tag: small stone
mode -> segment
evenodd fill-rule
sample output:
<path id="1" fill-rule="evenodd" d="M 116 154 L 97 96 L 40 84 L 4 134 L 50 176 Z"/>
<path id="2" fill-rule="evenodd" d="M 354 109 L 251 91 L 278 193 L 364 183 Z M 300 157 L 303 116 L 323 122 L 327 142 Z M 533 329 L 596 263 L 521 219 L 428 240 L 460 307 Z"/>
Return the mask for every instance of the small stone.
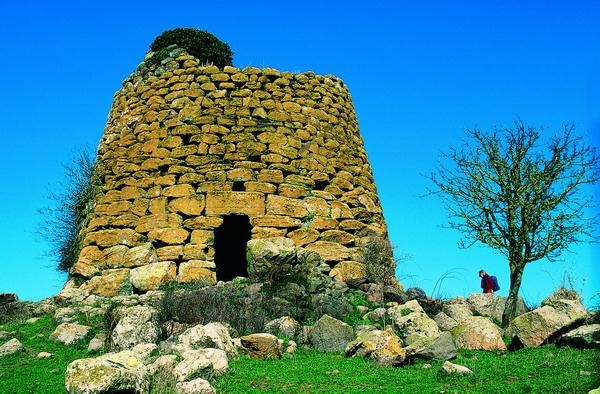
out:
<path id="1" fill-rule="evenodd" d="M 474 372 L 473 371 L 466 367 L 446 361 L 443 365 L 442 368 L 443 371 L 449 374 L 471 374 Z"/>
<path id="2" fill-rule="evenodd" d="M 52 356 L 52 354 L 47 352 L 39 352 L 36 357 L 39 359 L 51 358 Z"/>
<path id="3" fill-rule="evenodd" d="M 66 345 L 71 345 L 76 343 L 84 339 L 87 335 L 91 329 L 91 327 L 74 323 L 65 323 L 58 325 L 54 332 L 50 335 L 50 339 L 60 342 Z"/>
<path id="4" fill-rule="evenodd" d="M 190 381 L 177 383 L 176 387 L 177 393 L 182 394 L 213 394 L 217 392 L 210 384 L 207 380 L 201 378 L 197 378 Z"/>
<path id="5" fill-rule="evenodd" d="M 0 346 L 0 357 L 13 354 L 24 351 L 25 350 L 23 346 L 19 340 L 15 338 L 14 338 Z"/>
<path id="6" fill-rule="evenodd" d="M 281 358 L 282 355 L 280 345 L 278 339 L 273 335 L 265 333 L 259 333 L 240 337 L 242 351 L 251 357 L 263 359 L 270 358 Z"/>

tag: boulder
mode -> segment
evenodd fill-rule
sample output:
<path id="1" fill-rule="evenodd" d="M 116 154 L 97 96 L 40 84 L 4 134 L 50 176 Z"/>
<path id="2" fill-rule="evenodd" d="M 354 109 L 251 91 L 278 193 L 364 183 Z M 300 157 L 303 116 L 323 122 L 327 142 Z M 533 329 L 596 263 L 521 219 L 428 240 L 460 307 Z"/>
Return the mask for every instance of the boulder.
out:
<path id="1" fill-rule="evenodd" d="M 148 343 L 154 343 L 159 339 L 160 329 L 156 311 L 153 307 L 139 305 L 125 308 L 119 312 L 120 318 L 111 335 L 111 344 L 113 348 L 118 350 L 129 349 L 139 344 Z"/>
<path id="2" fill-rule="evenodd" d="M 443 331 L 449 331 L 451 330 L 459 324 L 458 322 L 450 317 L 445 313 L 443 311 L 436 314 L 433 318 L 436 323 L 437 323 L 439 328 Z"/>
<path id="3" fill-rule="evenodd" d="M 445 373 L 452 374 L 458 374 L 460 375 L 471 374 L 474 372 L 473 371 L 466 367 L 446 361 L 443 365 L 442 369 Z"/>
<path id="4" fill-rule="evenodd" d="M 425 312 L 416 300 L 412 300 L 403 304 L 394 306 L 387 310 L 388 316 L 397 328 L 403 332 L 406 336 L 405 340 L 406 344 L 416 347 L 420 347 L 425 343 L 430 342 L 440 335 L 440 330 L 435 321 L 427 316 Z"/>
<path id="5" fill-rule="evenodd" d="M 74 323 L 63 323 L 58 326 L 50 336 L 50 339 L 56 341 L 60 342 L 66 345 L 71 345 L 76 343 L 84 339 L 87 335 L 91 329 L 91 327 Z"/>
<path id="6" fill-rule="evenodd" d="M 557 342 L 557 345 L 562 346 L 568 346 L 578 348 L 600 348 L 600 324 L 591 324 L 582 326 L 568 332 L 560 337 Z"/>
<path id="7" fill-rule="evenodd" d="M 300 334 L 302 327 L 295 319 L 289 316 L 284 316 L 277 319 L 271 321 L 265 324 L 265 331 L 276 336 L 284 337 L 289 338 L 297 338 Z"/>
<path id="8" fill-rule="evenodd" d="M 345 353 L 347 357 L 354 357 L 356 356 L 370 358 L 374 360 L 380 365 L 397 366 L 402 364 L 406 358 L 406 353 L 402 346 L 402 340 L 390 329 L 384 331 L 380 330 L 363 330 L 359 332 L 355 340 L 349 343 L 346 348 Z"/>
<path id="9" fill-rule="evenodd" d="M 499 327 L 497 326 L 488 318 L 480 316 L 473 316 L 451 330 L 452 336 L 458 348 L 463 349 L 498 350 L 506 350 L 506 346 L 502 338 L 502 333 Z"/>
<path id="10" fill-rule="evenodd" d="M 182 361 L 175 366 L 173 372 L 178 382 L 183 382 L 195 379 L 197 378 L 210 379 L 214 376 L 213 366 L 210 360 L 202 354 L 198 353 L 193 350 L 189 350 L 188 357 L 184 357 Z"/>
<path id="11" fill-rule="evenodd" d="M 281 237 L 275 238 L 254 239 L 247 242 L 247 253 L 248 275 L 255 282 L 270 281 L 275 277 L 292 272 L 292 266 L 297 263 L 297 250 L 293 240 L 286 238 Z"/>
<path id="12" fill-rule="evenodd" d="M 65 375 L 65 388 L 68 393 L 73 394 L 83 394 L 117 392 L 140 392 L 144 393 L 148 391 L 148 385 L 145 379 L 146 372 L 146 368 L 133 352 L 127 350 L 117 353 L 110 353 L 94 358 L 89 358 L 76 360 L 68 365 Z"/>
<path id="13" fill-rule="evenodd" d="M 445 304 L 442 308 L 442 312 L 452 319 L 457 323 L 461 323 L 467 320 L 473 316 L 472 312 L 468 305 L 456 303 L 457 304 Z"/>
<path id="14" fill-rule="evenodd" d="M 552 299 L 548 301 L 545 301 L 545 305 L 532 311 L 519 316 L 513 319 L 510 324 L 508 330 L 515 335 L 519 342 L 526 347 L 537 346 L 543 343 L 560 330 L 564 329 L 579 320 L 583 320 L 587 316 L 587 312 L 579 300 L 559 299 Z"/>
<path id="15" fill-rule="evenodd" d="M 176 349 L 183 359 L 196 358 L 204 358 L 208 359 L 211 363 L 214 375 L 218 376 L 223 374 L 227 372 L 229 368 L 228 359 L 226 354 L 224 350 L 212 348 L 196 349 L 182 349 L 179 347 Z"/>
<path id="16" fill-rule="evenodd" d="M 414 287 L 410 287 L 412 288 L 407 289 L 405 293 L 409 300 L 427 299 L 425 298 L 427 298 L 426 294 L 422 289 Z"/>
<path id="17" fill-rule="evenodd" d="M 467 301 L 473 312 L 479 315 L 491 317 L 501 323 L 506 301 L 506 297 L 498 296 L 494 294 L 475 293 L 467 296 Z M 522 315 L 522 314 L 527 312 L 527 309 L 522 298 L 520 296 L 517 300 L 516 309 L 516 316 Z"/>
<path id="18" fill-rule="evenodd" d="M 352 327 L 347 324 L 328 315 L 323 315 L 314 325 L 309 332 L 308 339 L 314 348 L 320 351 L 329 351 L 334 352 L 345 351 L 348 343 L 355 339 Z"/>
<path id="19" fill-rule="evenodd" d="M 451 334 L 450 332 L 443 332 L 439 337 L 432 342 L 421 348 L 416 350 L 415 355 L 422 358 L 430 360 L 447 360 L 455 358 L 457 354 L 457 349 Z"/>
<path id="20" fill-rule="evenodd" d="M 214 322 L 203 325 L 199 325 L 189 328 L 180 335 L 178 341 L 182 344 L 192 349 L 205 348 L 214 348 L 223 350 L 229 358 L 237 358 L 238 355 L 228 330 L 222 323 Z"/>
<path id="21" fill-rule="evenodd" d="M 177 383 L 176 388 L 178 394 L 214 394 L 217 392 L 210 384 L 207 380 L 201 378 L 197 378 L 188 382 L 181 382 Z"/>
<path id="22" fill-rule="evenodd" d="M 98 333 L 90 341 L 88 345 L 88 352 L 100 351 L 104 348 L 106 341 L 106 335 L 103 333 Z"/>
<path id="23" fill-rule="evenodd" d="M 279 358 L 282 356 L 281 347 L 278 338 L 271 334 L 263 333 L 258 333 L 240 337 L 241 345 L 241 351 L 253 358 L 267 359 L 268 358 Z"/>
<path id="24" fill-rule="evenodd" d="M 144 364 L 148 364 L 151 360 L 153 355 L 159 347 L 154 343 L 145 343 L 143 344 L 139 344 L 134 346 L 131 350 Z"/>
<path id="25" fill-rule="evenodd" d="M 1 345 L 0 348 L 0 357 L 1 357 L 17 353 L 22 352 L 25 350 L 23 346 L 19 340 L 15 338 L 14 338 Z"/>
<path id="26" fill-rule="evenodd" d="M 400 290 L 401 285 L 388 285 L 383 288 L 384 298 L 385 302 L 391 302 L 404 303 L 409 301 L 408 297 L 405 293 Z"/>

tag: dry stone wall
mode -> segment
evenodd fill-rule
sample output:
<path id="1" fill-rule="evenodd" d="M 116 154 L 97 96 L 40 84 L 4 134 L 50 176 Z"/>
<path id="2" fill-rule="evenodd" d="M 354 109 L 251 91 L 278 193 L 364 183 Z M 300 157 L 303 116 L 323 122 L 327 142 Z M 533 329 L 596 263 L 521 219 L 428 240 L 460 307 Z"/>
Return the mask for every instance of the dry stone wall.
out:
<path id="1" fill-rule="evenodd" d="M 124 291 L 147 291 L 173 280 L 184 282 L 201 279 L 213 282 L 218 279 L 214 243 L 215 233 L 230 215 L 246 215 L 250 222 L 250 238 L 289 237 L 299 246 L 319 253 L 332 269 L 331 274 L 364 271 L 360 263 L 360 241 L 373 234 L 386 236 L 386 225 L 349 93 L 343 82 L 334 76 L 319 76 L 309 72 L 296 74 L 270 69 L 201 66 L 196 59 L 178 48 L 159 67 L 152 68 L 143 62 L 116 94 L 98 153 L 98 172 L 103 184 L 102 193 L 96 197 L 93 213 L 84 232 L 83 249 L 70 274 L 84 282 L 83 287 L 95 293 L 110 295 Z"/>

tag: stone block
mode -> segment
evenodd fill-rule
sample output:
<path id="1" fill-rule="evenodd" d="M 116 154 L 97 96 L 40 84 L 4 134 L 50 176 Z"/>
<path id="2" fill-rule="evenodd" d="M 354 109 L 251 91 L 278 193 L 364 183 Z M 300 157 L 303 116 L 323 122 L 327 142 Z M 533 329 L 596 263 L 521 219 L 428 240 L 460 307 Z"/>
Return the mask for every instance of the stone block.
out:
<path id="1" fill-rule="evenodd" d="M 131 283 L 136 289 L 141 291 L 156 290 L 163 284 L 170 282 L 175 278 L 177 269 L 175 262 L 163 261 L 138 267 L 131 270 L 130 275 L 130 279 Z"/>
<path id="2" fill-rule="evenodd" d="M 287 216 L 295 218 L 303 218 L 308 216 L 309 212 L 305 204 L 302 200 L 295 199 L 274 195 L 268 195 L 266 202 L 266 210 L 267 214 L 276 215 Z"/>
<path id="3" fill-rule="evenodd" d="M 196 195 L 190 196 L 177 198 L 169 202 L 169 208 L 172 212 L 177 213 L 181 213 L 185 215 L 192 216 L 196 216 L 201 214 L 204 208 L 205 200 L 203 195 Z"/>
<path id="4" fill-rule="evenodd" d="M 97 295 L 108 296 L 114 296 L 124 292 L 126 293 L 131 291 L 128 287 L 129 281 L 128 282 L 130 270 L 128 269 L 113 269 L 111 270 L 104 270 L 100 276 L 96 276 L 81 285 L 80 289 Z"/>
<path id="5" fill-rule="evenodd" d="M 174 245 L 183 243 L 188 239 L 190 232 L 182 228 L 159 228 L 151 230 L 148 234 L 148 237 L 151 239 L 158 240 L 164 243 Z"/>
<path id="6" fill-rule="evenodd" d="M 209 261 L 195 260 L 190 260 L 179 265 L 178 273 L 176 279 L 179 283 L 188 283 L 194 281 L 205 281 L 211 284 L 216 283 L 215 263 Z"/>
<path id="7" fill-rule="evenodd" d="M 208 192 L 206 199 L 206 216 L 216 216 L 234 214 L 243 214 L 251 216 L 259 216 L 265 214 L 265 197 L 263 193 L 247 192 Z"/>

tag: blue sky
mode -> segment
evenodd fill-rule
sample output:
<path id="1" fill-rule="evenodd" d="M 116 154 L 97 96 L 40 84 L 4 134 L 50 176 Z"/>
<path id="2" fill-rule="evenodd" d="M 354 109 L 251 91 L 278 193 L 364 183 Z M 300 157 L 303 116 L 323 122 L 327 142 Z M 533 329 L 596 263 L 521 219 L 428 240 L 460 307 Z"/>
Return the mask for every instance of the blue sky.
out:
<path id="1" fill-rule="evenodd" d="M 65 278 L 54 270 L 55 262 L 46 256 L 47 244 L 35 234 L 41 219 L 36 211 L 50 203 L 44 197 L 60 187 L 64 167 L 83 146 L 96 150 L 115 91 L 143 58 L 152 40 L 164 30 L 177 27 L 192 27 L 210 31 L 232 47 L 236 66 L 272 67 L 292 72 L 309 71 L 340 76 L 349 86 L 397 255 L 409 256 L 400 262 L 398 276 L 408 286 L 420 286 L 430 293 L 447 297 L 479 291 L 478 269 L 483 268 L 498 276 L 504 296 L 508 287 L 508 267 L 503 257 L 482 246 L 460 251 L 457 247 L 458 233 L 439 227 L 446 223 L 446 213 L 438 199 L 421 197 L 430 185 L 425 175 L 434 170 L 439 153 L 459 144 L 467 127 L 489 128 L 498 123 L 509 125 L 516 117 L 533 126 L 545 127 L 548 134 L 571 120 L 591 144 L 599 145 L 600 121 L 600 2 L 591 1 L 562 2 L 556 1 L 355 2 L 351 1 L 253 2 L 232 0 L 224 3 L 195 1 L 170 3 L 162 1 L 98 2 L 0 2 L 0 47 L 4 56 L 0 64 L 3 87 L 0 97 L 0 136 L 2 141 L 0 211 L 0 292 L 17 292 L 22 299 L 40 299 L 57 293 Z M 588 305 L 599 304 L 599 270 L 600 246 L 582 244 L 558 263 L 534 262 L 526 268 L 521 293 L 529 303 L 538 303 L 570 274 L 576 289 L 582 290 Z M 592 191 L 598 201 L 599 186 Z"/>

